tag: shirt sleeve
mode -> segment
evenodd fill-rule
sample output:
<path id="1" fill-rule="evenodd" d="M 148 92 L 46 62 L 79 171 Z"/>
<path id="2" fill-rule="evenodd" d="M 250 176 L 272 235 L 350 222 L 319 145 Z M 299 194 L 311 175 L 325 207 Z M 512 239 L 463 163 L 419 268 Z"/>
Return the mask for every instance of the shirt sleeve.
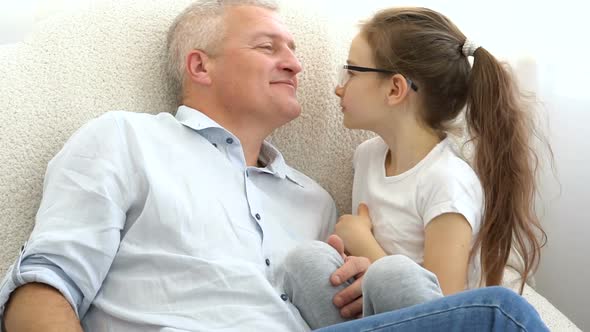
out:
<path id="1" fill-rule="evenodd" d="M 470 225 L 474 234 L 479 231 L 481 219 L 483 200 L 483 196 L 480 182 L 472 169 L 465 167 L 464 171 L 456 172 L 438 172 L 427 175 L 420 183 L 418 190 L 418 203 L 417 205 L 425 227 L 434 219 L 439 216 L 446 213 L 457 213 L 463 215 Z"/>
<path id="2" fill-rule="evenodd" d="M 44 181 L 43 196 L 36 218 L 35 225 L 29 239 L 22 249 L 16 261 L 9 269 L 0 287 L 0 319 L 2 319 L 6 304 L 12 291 L 26 283 L 38 282 L 50 285 L 60 291 L 72 306 L 80 319 L 84 316 L 99 290 L 117 251 L 134 187 L 132 164 L 126 143 L 120 131 L 115 114 L 107 113 L 84 126 L 74 134 L 59 153 L 49 162 Z"/>
<path id="3" fill-rule="evenodd" d="M 357 164 L 359 159 L 359 154 L 362 152 L 360 152 L 362 143 L 361 145 L 357 146 L 354 151 L 353 153 L 352 160 L 352 168 L 354 172 L 357 168 Z"/>
<path id="4" fill-rule="evenodd" d="M 325 226 L 318 239 L 318 240 L 323 241 L 327 239 L 329 235 L 333 234 L 338 215 L 337 209 L 335 203 L 331 197 L 330 197 L 327 203 L 326 202 L 327 216 Z"/>

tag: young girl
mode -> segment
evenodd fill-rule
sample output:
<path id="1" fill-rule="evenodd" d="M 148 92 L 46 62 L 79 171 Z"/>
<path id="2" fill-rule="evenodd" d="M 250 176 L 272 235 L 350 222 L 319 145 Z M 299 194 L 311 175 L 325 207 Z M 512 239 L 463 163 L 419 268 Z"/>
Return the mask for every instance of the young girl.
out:
<path id="1" fill-rule="evenodd" d="M 449 19 L 434 11 L 424 8 L 395 8 L 381 11 L 363 25 L 351 45 L 348 59 L 335 92 L 340 97 L 345 127 L 370 130 L 379 136 L 360 144 L 354 155 L 353 207 L 358 207 L 358 215 L 341 216 L 335 230 L 350 255 L 367 257 L 373 263 L 363 278 L 363 315 L 397 309 L 483 285 L 499 285 L 512 247 L 516 249 L 523 259 L 522 286 L 537 266 L 544 235 L 533 209 L 536 157 L 532 149 L 531 137 L 535 129 L 510 73 L 485 49 L 469 41 Z M 313 329 L 341 321 L 340 314 L 351 308 L 340 311 L 331 301 L 340 289 L 329 286 L 329 276 L 343 261 L 333 248 L 320 242 L 300 248 L 288 257 L 285 283 L 291 298 Z M 450 126 L 464 108 L 467 127 L 475 150 L 471 166 L 456 154 L 447 135 Z M 473 56 L 473 67 L 467 60 Z"/>

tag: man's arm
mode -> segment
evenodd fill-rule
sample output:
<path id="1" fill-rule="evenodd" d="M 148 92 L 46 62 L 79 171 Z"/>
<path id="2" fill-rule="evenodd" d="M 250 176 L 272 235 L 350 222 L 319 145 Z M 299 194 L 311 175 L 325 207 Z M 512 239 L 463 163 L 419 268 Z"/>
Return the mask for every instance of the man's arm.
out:
<path id="1" fill-rule="evenodd" d="M 81 331 L 77 317 L 84 317 L 107 274 L 117 252 L 130 203 L 137 190 L 130 169 L 130 154 L 120 131 L 115 114 L 106 114 L 84 126 L 71 137 L 61 150 L 48 164 L 43 189 L 43 197 L 35 218 L 35 226 L 27 242 L 22 248 L 18 258 L 10 269 L 0 291 L 0 317 L 4 317 L 7 331 L 35 331 L 35 326 L 47 332 L 49 324 L 66 324 L 72 321 L 78 329 L 70 329 L 57 325 L 54 331 Z M 10 300 L 10 308 L 4 305 Z M 29 283 L 38 283 L 34 286 L 28 286 Z"/>
<path id="2" fill-rule="evenodd" d="M 55 288 L 39 283 L 30 283 L 20 287 L 13 292 L 7 305 L 5 313 L 5 323 L 6 332 L 34 332 L 38 331 L 49 332 L 81 332 L 83 331 L 76 315 L 69 302 Z"/>

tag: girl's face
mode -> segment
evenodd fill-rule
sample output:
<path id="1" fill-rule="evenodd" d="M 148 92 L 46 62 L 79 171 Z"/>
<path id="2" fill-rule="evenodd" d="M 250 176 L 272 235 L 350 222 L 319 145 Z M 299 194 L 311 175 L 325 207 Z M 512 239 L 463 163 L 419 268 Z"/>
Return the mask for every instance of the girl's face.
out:
<path id="1" fill-rule="evenodd" d="M 387 102 L 388 86 L 387 81 L 382 78 L 379 73 L 373 72 L 363 72 L 341 69 L 346 72 L 340 73 L 346 81 L 341 81 L 335 89 L 335 93 L 340 99 L 340 103 L 344 118 L 344 126 L 350 129 L 359 129 L 374 130 L 378 125 L 384 121 L 387 114 Z M 350 47 L 347 65 L 371 68 L 375 68 L 372 52 L 371 48 L 366 39 L 362 34 L 358 34 L 353 40 Z"/>

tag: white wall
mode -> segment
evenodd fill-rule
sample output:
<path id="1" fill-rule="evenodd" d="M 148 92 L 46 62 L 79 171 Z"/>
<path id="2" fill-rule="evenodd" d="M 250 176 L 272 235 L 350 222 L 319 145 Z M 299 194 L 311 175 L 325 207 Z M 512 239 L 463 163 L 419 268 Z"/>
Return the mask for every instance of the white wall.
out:
<path id="1" fill-rule="evenodd" d="M 0 45 L 13 43 L 22 41 L 32 30 L 35 23 L 40 21 L 47 17 L 61 12 L 74 10 L 87 3 L 93 2 L 98 0 L 0 0 Z"/>
<path id="2" fill-rule="evenodd" d="M 391 5 L 420 5 L 427 6 L 445 13 L 471 38 L 479 42 L 496 55 L 513 59 L 523 56 L 535 58 L 538 71 L 535 75 L 540 81 L 528 85 L 538 87 L 541 96 L 546 103 L 551 143 L 554 150 L 558 183 L 551 172 L 544 172 L 541 180 L 543 223 L 550 241 L 543 252 L 542 264 L 537 274 L 537 290 L 570 318 L 583 330 L 590 330 L 590 260 L 587 256 L 590 252 L 590 157 L 590 99 L 589 93 L 590 64 L 586 63 L 590 48 L 586 43 L 587 37 L 582 33 L 590 31 L 590 21 L 586 16 L 589 8 L 583 1 L 563 0 L 557 5 L 550 3 L 545 4 L 530 0 L 517 2 L 502 0 L 475 3 L 471 1 L 461 0 L 443 2 L 432 0 L 399 1 L 381 0 L 362 1 L 354 0 L 305 0 L 346 22 L 367 17 L 374 9 Z M 73 6 L 76 1 L 54 0 L 0 0 L 0 44 L 19 41 L 30 31 L 33 21 L 65 7 Z"/>
<path id="3" fill-rule="evenodd" d="M 590 134 L 588 127 L 590 120 L 590 101 L 587 96 L 585 100 L 564 96 L 555 96 L 548 104 L 552 146 L 555 156 L 555 174 L 546 168 L 542 177 L 541 190 L 542 194 L 543 224 L 548 236 L 548 246 L 544 249 L 540 268 L 536 276 L 537 290 L 547 298 L 583 330 L 590 330 L 590 244 L 589 240 L 590 234 Z"/>
<path id="4" fill-rule="evenodd" d="M 13 43 L 22 40 L 32 27 L 34 21 L 34 17 L 38 0 L 24 0 L 18 1 L 4 0 L 0 0 L 0 45 L 2 44 Z"/>

